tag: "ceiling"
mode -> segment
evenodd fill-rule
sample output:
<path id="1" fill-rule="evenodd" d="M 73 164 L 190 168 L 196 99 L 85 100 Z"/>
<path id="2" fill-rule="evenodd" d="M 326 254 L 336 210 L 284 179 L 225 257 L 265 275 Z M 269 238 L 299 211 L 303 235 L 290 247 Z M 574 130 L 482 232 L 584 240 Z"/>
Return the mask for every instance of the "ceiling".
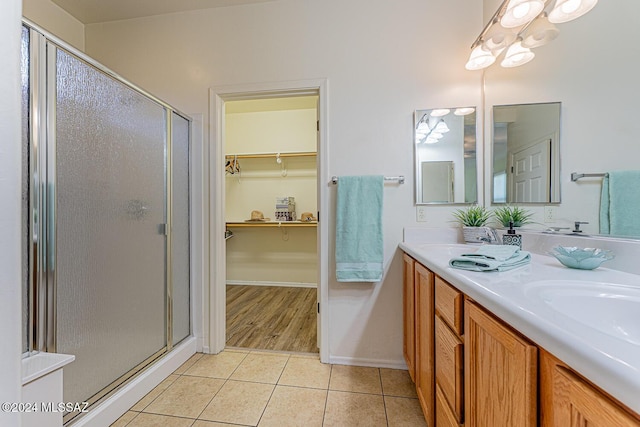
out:
<path id="1" fill-rule="evenodd" d="M 51 0 L 56 4 L 80 21 L 84 24 L 89 24 L 103 22 L 136 18 L 185 11 L 267 2 L 275 0 Z"/>

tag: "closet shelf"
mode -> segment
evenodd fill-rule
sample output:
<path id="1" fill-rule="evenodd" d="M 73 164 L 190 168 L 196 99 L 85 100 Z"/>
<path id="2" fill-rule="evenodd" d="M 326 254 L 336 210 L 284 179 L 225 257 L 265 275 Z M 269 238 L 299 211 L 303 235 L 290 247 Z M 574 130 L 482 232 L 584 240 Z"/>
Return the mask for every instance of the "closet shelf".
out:
<path id="1" fill-rule="evenodd" d="M 274 158 L 281 157 L 279 158 L 296 157 L 313 157 L 317 156 L 317 152 L 283 152 L 281 153 L 263 153 L 241 154 L 226 154 L 225 157 L 227 159 L 246 159 L 269 158 Z"/>
<path id="2" fill-rule="evenodd" d="M 306 222 L 296 221 L 282 221 L 280 222 L 276 221 L 254 222 L 246 222 L 226 222 L 226 226 L 231 228 L 248 227 L 309 227 L 317 227 L 317 221 L 310 221 Z"/>

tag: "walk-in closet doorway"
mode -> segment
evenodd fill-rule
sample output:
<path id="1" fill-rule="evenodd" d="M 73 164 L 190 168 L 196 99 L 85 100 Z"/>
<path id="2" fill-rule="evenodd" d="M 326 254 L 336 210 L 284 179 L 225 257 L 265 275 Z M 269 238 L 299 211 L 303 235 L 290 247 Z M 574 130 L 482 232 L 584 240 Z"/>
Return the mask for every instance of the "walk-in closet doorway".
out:
<path id="1" fill-rule="evenodd" d="M 211 214 L 211 261 L 212 281 L 210 297 L 210 322 L 211 352 L 217 352 L 227 347 L 238 347 L 297 352 L 319 352 L 322 361 L 328 359 L 327 345 L 323 345 L 327 319 L 321 315 L 327 296 L 326 260 L 327 232 L 320 219 L 325 217 L 328 175 L 326 171 L 326 114 L 325 109 L 326 81 L 306 81 L 269 85 L 258 85 L 215 88 L 211 90 Z"/>

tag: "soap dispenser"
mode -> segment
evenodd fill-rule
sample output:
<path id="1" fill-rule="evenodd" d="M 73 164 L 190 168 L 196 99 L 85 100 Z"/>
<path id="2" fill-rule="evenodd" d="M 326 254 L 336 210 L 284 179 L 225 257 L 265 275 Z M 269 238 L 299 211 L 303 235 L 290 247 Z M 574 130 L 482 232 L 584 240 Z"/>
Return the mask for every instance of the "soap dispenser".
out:
<path id="1" fill-rule="evenodd" d="M 503 245 L 513 245 L 518 246 L 522 250 L 522 234 L 516 234 L 516 230 L 513 227 L 513 223 L 511 220 L 508 227 L 511 227 L 507 230 L 507 234 L 503 235 Z"/>

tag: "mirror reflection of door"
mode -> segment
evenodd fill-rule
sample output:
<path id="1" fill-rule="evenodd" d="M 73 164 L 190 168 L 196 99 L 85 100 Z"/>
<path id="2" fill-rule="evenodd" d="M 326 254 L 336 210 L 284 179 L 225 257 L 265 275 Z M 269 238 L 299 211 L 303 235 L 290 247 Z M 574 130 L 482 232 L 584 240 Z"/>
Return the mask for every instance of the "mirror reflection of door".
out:
<path id="1" fill-rule="evenodd" d="M 509 188 L 508 200 L 522 203 L 541 202 L 545 202 L 549 201 L 551 164 L 550 163 L 551 137 L 534 143 L 526 148 L 513 152 L 509 152 L 510 166 L 511 173 L 508 174 Z"/>
<path id="2" fill-rule="evenodd" d="M 454 200 L 454 163 L 451 161 L 427 161 L 421 163 L 422 189 L 422 200 L 428 200 L 437 203 L 452 203 Z"/>

